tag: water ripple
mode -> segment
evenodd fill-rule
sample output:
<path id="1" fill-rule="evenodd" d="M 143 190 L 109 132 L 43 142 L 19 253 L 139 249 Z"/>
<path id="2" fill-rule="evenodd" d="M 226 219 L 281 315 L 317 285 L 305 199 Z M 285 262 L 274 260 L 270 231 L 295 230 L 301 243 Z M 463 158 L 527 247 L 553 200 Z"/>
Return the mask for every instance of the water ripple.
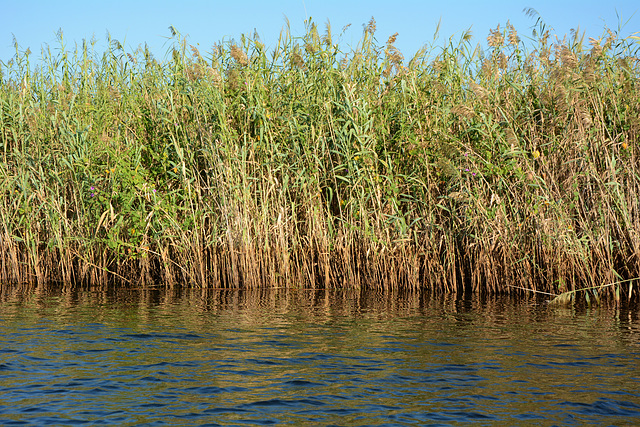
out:
<path id="1" fill-rule="evenodd" d="M 640 331 L 636 324 L 620 329 L 621 316 L 606 318 L 601 313 L 565 316 L 542 306 L 532 313 L 517 307 L 496 314 L 493 308 L 463 313 L 447 312 L 467 305 L 427 306 L 424 311 L 392 316 L 375 310 L 351 312 L 343 308 L 344 298 L 333 302 L 341 314 L 325 315 L 327 308 L 296 311 L 265 309 L 259 304 L 213 313 L 197 311 L 198 304 L 150 305 L 110 305 L 66 308 L 62 305 L 49 312 L 36 311 L 31 305 L 6 305 L 15 316 L 2 316 L 0 342 L 0 417 L 3 425 L 158 425 L 169 424 L 192 425 L 346 425 L 555 424 L 633 424 L 640 416 L 640 378 L 635 369 L 640 363 L 640 346 L 629 338 L 630 331 Z"/>

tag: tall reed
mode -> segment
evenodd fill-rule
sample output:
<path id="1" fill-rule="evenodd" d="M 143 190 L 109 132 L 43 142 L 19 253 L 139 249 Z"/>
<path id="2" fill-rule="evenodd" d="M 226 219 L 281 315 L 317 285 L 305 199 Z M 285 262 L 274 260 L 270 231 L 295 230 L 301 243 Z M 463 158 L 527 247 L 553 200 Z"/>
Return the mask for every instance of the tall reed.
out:
<path id="1" fill-rule="evenodd" d="M 285 28 L 273 50 L 266 49 L 257 35 L 214 45 L 210 52 L 202 53 L 171 27 L 174 43 L 161 63 L 144 47 L 128 53 L 116 39 L 99 55 L 90 41 L 69 51 L 60 32 L 57 51 L 46 50 L 36 65 L 30 53 L 18 50 L 10 63 L 0 65 L 0 227 L 0 280 L 4 282 L 50 282 L 145 285 L 152 284 L 233 287 L 279 286 L 405 288 L 452 292 L 522 292 L 522 288 L 557 293 L 640 277 L 639 147 L 640 113 L 638 45 L 607 29 L 601 37 L 589 39 L 589 48 L 579 33 L 559 40 L 540 23 L 535 40 L 525 44 L 511 25 L 490 31 L 486 50 L 474 46 L 469 32 L 440 46 L 427 46 L 407 60 L 394 45 L 397 34 L 379 44 L 372 18 L 357 47 L 343 51 L 328 25 L 323 33 L 310 21 L 303 37 L 295 37 Z M 634 295 L 634 280 L 621 287 L 594 288 L 593 294 Z"/>

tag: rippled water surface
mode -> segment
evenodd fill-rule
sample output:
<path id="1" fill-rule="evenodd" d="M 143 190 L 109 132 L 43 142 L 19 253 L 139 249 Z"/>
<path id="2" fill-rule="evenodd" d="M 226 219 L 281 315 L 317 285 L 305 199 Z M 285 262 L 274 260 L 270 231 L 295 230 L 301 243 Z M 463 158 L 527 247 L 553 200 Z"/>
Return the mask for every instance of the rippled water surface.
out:
<path id="1" fill-rule="evenodd" d="M 5 425 L 273 425 L 420 425 L 611 424 L 640 424 L 640 324 L 637 307 L 554 308 L 537 299 L 486 298 L 364 292 L 284 291 L 121 290 L 115 291 L 7 288 L 0 291 L 0 424 Z"/>

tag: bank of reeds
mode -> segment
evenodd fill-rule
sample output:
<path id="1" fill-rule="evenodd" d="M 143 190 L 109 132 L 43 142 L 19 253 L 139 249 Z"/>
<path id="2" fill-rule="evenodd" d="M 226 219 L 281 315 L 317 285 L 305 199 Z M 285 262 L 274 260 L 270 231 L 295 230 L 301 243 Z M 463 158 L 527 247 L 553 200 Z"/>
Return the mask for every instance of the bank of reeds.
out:
<path id="1" fill-rule="evenodd" d="M 357 47 L 342 49 L 328 26 L 320 30 L 310 22 L 303 37 L 293 37 L 285 28 L 276 46 L 267 50 L 257 36 L 215 45 L 209 53 L 201 52 L 171 28 L 175 40 L 164 61 L 157 61 L 144 47 L 129 53 L 114 39 L 100 56 L 89 41 L 69 51 L 60 33 L 59 48 L 46 51 L 36 67 L 29 52 L 20 52 L 0 70 L 0 281 L 190 285 L 222 287 L 294 286 L 312 287 L 428 288 L 439 291 L 524 292 L 522 288 L 557 293 L 640 277 L 639 149 L 640 113 L 638 44 L 607 29 L 601 37 L 585 40 L 578 34 L 559 39 L 539 24 L 534 40 L 523 41 L 512 26 L 490 30 L 486 50 L 476 48 L 470 33 L 424 49 L 406 60 L 394 46 L 396 34 L 379 43 L 372 19 Z M 633 296 L 634 280 L 597 292 Z"/>

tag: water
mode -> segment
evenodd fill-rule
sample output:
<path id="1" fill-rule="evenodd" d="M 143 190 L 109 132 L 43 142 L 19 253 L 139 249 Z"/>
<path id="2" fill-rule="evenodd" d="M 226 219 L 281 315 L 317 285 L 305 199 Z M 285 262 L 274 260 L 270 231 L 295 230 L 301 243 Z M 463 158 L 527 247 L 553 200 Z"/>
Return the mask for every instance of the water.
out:
<path id="1" fill-rule="evenodd" d="M 48 290 L 7 288 L 0 291 L 0 425 L 316 425 L 321 426 L 408 425 L 497 425 L 610 424 L 619 425 L 640 424 L 640 322 L 637 308 L 552 308 L 539 299 L 486 298 L 364 292 L 270 291 L 252 292 L 185 290 L 103 291 L 58 289 Z"/>

